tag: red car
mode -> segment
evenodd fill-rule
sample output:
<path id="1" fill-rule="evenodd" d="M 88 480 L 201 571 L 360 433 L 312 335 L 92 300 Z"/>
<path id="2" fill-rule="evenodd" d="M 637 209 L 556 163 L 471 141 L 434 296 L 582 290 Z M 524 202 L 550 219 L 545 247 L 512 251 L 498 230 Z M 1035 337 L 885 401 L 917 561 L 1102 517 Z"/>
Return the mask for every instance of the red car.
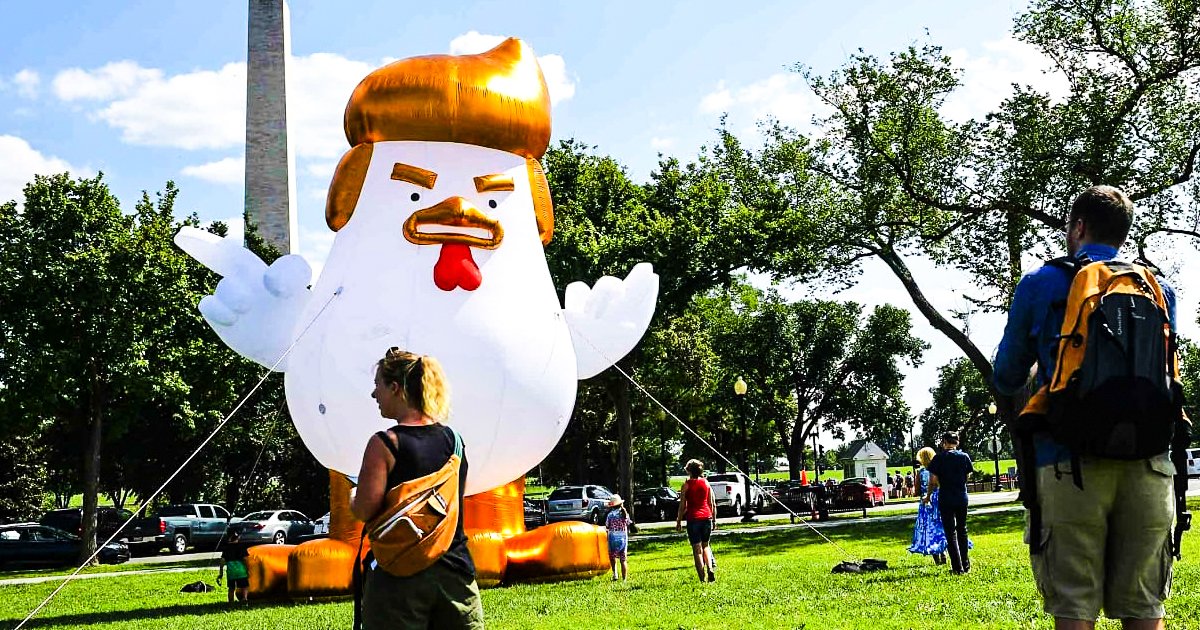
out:
<path id="1" fill-rule="evenodd" d="M 873 483 L 870 479 L 864 477 L 846 478 L 838 485 L 838 500 L 842 507 L 871 507 L 886 504 L 886 495 L 883 488 Z"/>

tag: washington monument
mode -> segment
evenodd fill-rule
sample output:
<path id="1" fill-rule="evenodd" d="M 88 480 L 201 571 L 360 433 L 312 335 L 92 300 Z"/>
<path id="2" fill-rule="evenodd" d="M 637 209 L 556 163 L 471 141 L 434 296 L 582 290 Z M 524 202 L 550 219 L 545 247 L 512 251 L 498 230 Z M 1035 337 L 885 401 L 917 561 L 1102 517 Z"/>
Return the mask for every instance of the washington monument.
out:
<path id="1" fill-rule="evenodd" d="M 290 55 L 290 33 L 288 9 L 284 0 L 249 0 L 245 169 L 245 203 L 244 216 L 247 226 L 254 225 L 263 239 L 274 246 L 283 254 L 293 253 L 297 247 L 297 220 L 294 208 L 295 192 L 291 178 L 293 159 L 287 131 L 286 90 L 287 63 Z"/>

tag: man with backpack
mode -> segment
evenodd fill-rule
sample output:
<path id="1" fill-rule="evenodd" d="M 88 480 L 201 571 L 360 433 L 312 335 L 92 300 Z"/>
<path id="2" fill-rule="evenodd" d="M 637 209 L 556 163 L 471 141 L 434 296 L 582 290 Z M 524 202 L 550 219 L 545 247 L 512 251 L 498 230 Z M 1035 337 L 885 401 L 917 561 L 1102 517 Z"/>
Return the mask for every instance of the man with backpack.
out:
<path id="1" fill-rule="evenodd" d="M 1022 278 L 1015 291 L 1005 331 L 995 358 L 994 383 L 1001 394 L 1012 395 L 1024 389 L 1034 363 L 1036 391 L 1013 427 L 1021 455 L 1022 498 L 1029 513 L 1026 541 L 1030 546 L 1032 569 L 1047 612 L 1056 618 L 1056 629 L 1093 628 L 1102 608 L 1109 617 L 1121 619 L 1125 629 L 1161 628 L 1179 532 L 1172 536 L 1173 515 L 1178 511 L 1181 526 L 1188 521 L 1169 451 L 1187 440 L 1175 348 L 1173 292 L 1144 267 L 1115 260 L 1132 224 L 1133 203 L 1122 191 L 1110 186 L 1093 186 L 1074 199 L 1067 225 L 1067 257 L 1056 259 Z"/>

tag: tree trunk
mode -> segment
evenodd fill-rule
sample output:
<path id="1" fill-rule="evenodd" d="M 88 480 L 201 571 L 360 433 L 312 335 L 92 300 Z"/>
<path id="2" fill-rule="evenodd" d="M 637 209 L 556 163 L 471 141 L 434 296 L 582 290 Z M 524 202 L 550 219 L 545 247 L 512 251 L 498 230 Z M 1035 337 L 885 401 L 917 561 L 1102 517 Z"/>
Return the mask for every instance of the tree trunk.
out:
<path id="1" fill-rule="evenodd" d="M 101 399 L 101 386 L 97 368 L 94 363 L 89 368 L 91 384 L 88 409 L 86 417 L 89 423 L 89 434 L 84 463 L 84 486 L 82 512 L 81 533 L 83 542 L 78 560 L 81 564 L 88 560 L 96 550 L 96 510 L 98 502 L 103 410 Z"/>
<path id="2" fill-rule="evenodd" d="M 618 492 L 623 498 L 632 499 L 633 493 L 632 429 L 631 409 L 629 399 L 629 384 L 627 380 L 623 378 L 611 378 L 606 381 L 606 387 L 615 407 L 618 427 Z"/>
<path id="3" fill-rule="evenodd" d="M 959 347 L 971 363 L 980 373 L 994 396 L 999 397 L 992 383 L 992 364 L 965 333 L 948 320 L 929 302 L 905 263 L 895 251 L 885 248 L 878 248 L 875 252 L 890 268 L 906 289 L 918 310 L 925 316 L 930 325 L 943 334 Z"/>

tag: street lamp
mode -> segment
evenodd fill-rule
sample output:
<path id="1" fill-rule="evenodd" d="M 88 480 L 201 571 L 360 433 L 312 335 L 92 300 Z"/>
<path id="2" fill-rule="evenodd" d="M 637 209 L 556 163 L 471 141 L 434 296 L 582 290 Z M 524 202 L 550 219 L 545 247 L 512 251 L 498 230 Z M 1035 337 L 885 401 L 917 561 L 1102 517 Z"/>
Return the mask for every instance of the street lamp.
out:
<path id="1" fill-rule="evenodd" d="M 1003 489 L 1001 485 L 1000 479 L 999 458 L 1000 442 L 998 434 L 998 428 L 994 428 L 991 444 L 993 452 L 995 469 L 994 482 L 994 492 L 1001 492 Z M 994 426 L 995 415 L 997 412 L 997 407 L 994 401 L 988 404 L 987 411 L 991 418 Z"/>
<path id="2" fill-rule="evenodd" d="M 745 396 L 748 391 L 748 385 L 739 374 L 733 386 L 734 392 L 738 398 L 742 413 L 742 465 L 745 482 L 743 514 L 742 523 L 755 523 L 755 513 L 751 505 L 751 483 L 749 477 L 746 473 L 747 465 L 747 450 L 746 427 L 748 421 L 745 406 Z"/>

